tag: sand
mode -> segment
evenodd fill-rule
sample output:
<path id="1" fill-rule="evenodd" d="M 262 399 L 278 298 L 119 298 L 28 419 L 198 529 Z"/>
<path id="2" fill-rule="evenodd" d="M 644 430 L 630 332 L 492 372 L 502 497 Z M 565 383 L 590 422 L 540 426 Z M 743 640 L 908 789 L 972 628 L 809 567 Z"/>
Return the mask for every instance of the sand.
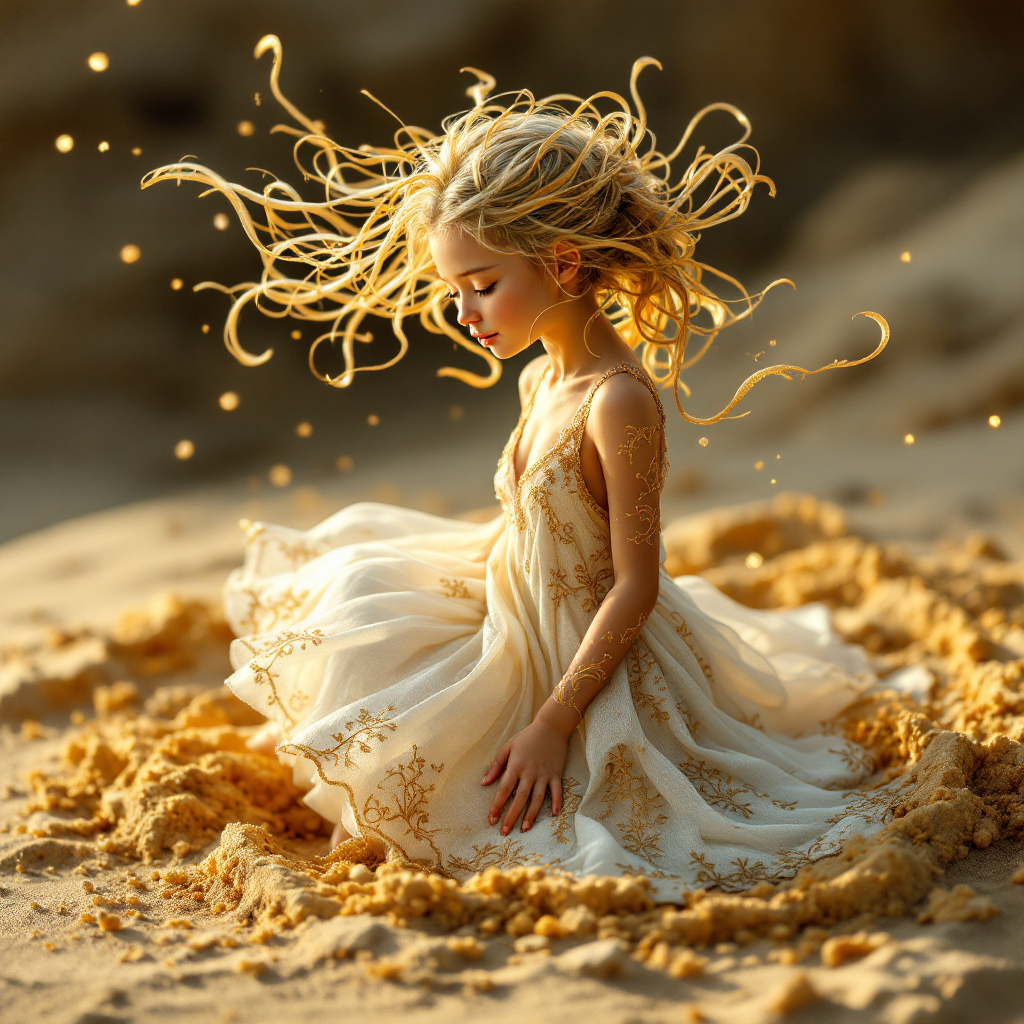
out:
<path id="1" fill-rule="evenodd" d="M 842 633 L 865 644 L 887 681 L 838 725 L 872 751 L 876 772 L 865 788 L 895 777 L 902 802 L 881 835 L 806 867 L 791 881 L 726 893 L 710 877 L 678 907 L 655 906 L 643 879 L 570 879 L 535 868 L 485 872 L 462 885 L 392 860 L 358 840 L 327 856 L 326 830 L 274 758 L 247 748 L 259 718 L 222 689 L 228 636 L 212 593 L 238 543 L 222 526 L 227 510 L 142 506 L 21 540 L 6 567 L 60 560 L 60 545 L 120 536 L 120 570 L 80 571 L 73 589 L 58 578 L 34 591 L 35 621 L 8 591 L 0 612 L 6 627 L 0 677 L 0 1002 L 5 1016 L 69 1022 L 172 1019 L 261 1021 L 403 1014 L 410 1019 L 561 1019 L 571 1011 L 603 1021 L 936 1020 L 1020 1020 L 1024 972 L 1024 874 L 1024 698 L 1024 568 L 982 535 L 929 545 L 858 536 L 837 507 L 804 495 L 785 496 L 676 519 L 665 533 L 671 569 L 701 572 L 731 595 L 758 608 L 826 600 Z M 179 596 L 164 593 L 170 555 L 145 539 L 175 515 Z M 116 618 L 117 594 L 130 593 L 135 610 Z M 764 556 L 756 569 L 744 562 L 752 549 Z"/>

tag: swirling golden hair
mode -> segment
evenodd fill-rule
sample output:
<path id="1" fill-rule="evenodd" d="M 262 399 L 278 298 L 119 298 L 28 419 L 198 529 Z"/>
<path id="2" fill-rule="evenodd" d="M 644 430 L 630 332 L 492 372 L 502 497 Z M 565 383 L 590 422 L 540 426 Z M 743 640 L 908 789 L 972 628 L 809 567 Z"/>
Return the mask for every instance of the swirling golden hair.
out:
<path id="1" fill-rule="evenodd" d="M 499 380 L 500 361 L 474 344 L 446 318 L 448 286 L 438 279 L 429 248 L 430 233 L 456 227 L 491 249 L 517 253 L 544 266 L 556 242 L 567 241 L 580 252 L 582 275 L 626 342 L 638 350 L 646 371 L 658 385 L 672 387 L 680 413 L 693 423 L 709 423 L 725 417 L 755 383 L 766 376 L 817 373 L 790 366 L 768 366 L 745 381 L 730 404 L 713 418 L 697 419 L 683 410 L 677 393 L 690 394 L 680 375 L 706 352 L 721 329 L 750 314 L 765 292 L 752 296 L 734 279 L 694 259 L 695 244 L 703 230 L 743 214 L 758 182 L 774 193 L 774 183 L 759 172 L 758 153 L 746 143 L 752 127 L 743 113 L 729 104 L 715 103 L 697 113 L 670 154 L 658 151 L 636 86 L 640 72 L 658 61 L 644 57 L 634 63 L 629 86 L 633 104 L 612 91 L 583 99 L 562 93 L 537 100 L 528 90 L 491 97 L 495 79 L 470 67 L 477 80 L 467 91 L 473 108 L 445 120 L 441 135 L 400 123 L 391 148 L 342 147 L 284 97 L 278 85 L 283 51 L 277 37 L 268 34 L 256 45 L 256 57 L 273 51 L 270 85 L 276 99 L 300 127 L 279 124 L 272 130 L 295 136 L 294 159 L 304 178 L 323 186 L 324 199 L 308 202 L 288 183 L 274 178 L 259 192 L 231 183 L 199 163 L 181 162 L 152 170 L 142 181 L 143 188 L 165 180 L 194 180 L 227 197 L 264 262 L 261 280 L 228 288 L 207 281 L 196 288 L 216 288 L 234 297 L 224 330 L 225 345 L 243 365 L 258 366 L 272 357 L 271 348 L 256 356 L 243 348 L 238 339 L 239 313 L 252 301 L 266 314 L 325 324 L 308 351 L 311 372 L 332 386 L 348 387 L 357 372 L 390 368 L 409 350 L 404 321 L 416 315 L 427 331 L 447 336 L 488 363 L 486 376 L 447 366 L 437 372 L 479 388 Z M 673 177 L 673 165 L 704 118 L 714 110 L 729 113 L 743 130 L 739 140 L 712 154 L 700 147 L 681 175 Z M 363 322 L 371 315 L 390 319 L 400 347 L 388 360 L 358 366 L 354 344 L 373 341 Z M 319 371 L 314 358 L 324 341 L 340 342 L 345 369 L 335 377 Z M 722 300 L 706 283 L 709 275 L 738 290 L 736 300 Z M 254 221 L 247 204 L 262 210 L 265 221 Z M 884 348 L 889 331 L 879 316 L 884 337 L 871 358 Z M 602 114 L 597 101 L 607 101 L 614 109 Z M 692 336 L 700 338 L 694 353 L 687 352 Z M 821 369 L 857 364 L 839 361 Z"/>

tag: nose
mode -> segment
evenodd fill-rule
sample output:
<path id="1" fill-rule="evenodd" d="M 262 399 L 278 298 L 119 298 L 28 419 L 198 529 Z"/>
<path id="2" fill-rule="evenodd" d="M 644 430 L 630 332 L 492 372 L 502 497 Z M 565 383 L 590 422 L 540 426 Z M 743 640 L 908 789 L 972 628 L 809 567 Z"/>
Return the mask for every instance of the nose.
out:
<path id="1" fill-rule="evenodd" d="M 472 323 L 478 322 L 480 318 L 479 314 L 473 307 L 472 303 L 468 301 L 464 298 L 460 298 L 457 302 L 458 308 L 458 323 L 463 326 L 467 326 Z"/>

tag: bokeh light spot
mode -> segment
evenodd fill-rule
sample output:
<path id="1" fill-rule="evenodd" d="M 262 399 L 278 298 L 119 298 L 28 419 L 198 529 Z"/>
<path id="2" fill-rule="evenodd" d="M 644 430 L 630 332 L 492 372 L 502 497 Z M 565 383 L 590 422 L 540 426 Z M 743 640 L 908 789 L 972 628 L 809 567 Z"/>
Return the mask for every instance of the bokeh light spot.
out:
<path id="1" fill-rule="evenodd" d="M 773 486 L 776 485 L 777 481 L 774 477 L 770 480 L 770 484 Z"/>
<path id="2" fill-rule="evenodd" d="M 215 228 L 220 231 L 224 231 L 229 227 L 230 221 L 226 213 L 222 212 L 218 212 L 213 219 L 213 223 Z"/>
<path id="3" fill-rule="evenodd" d="M 208 334 L 210 331 L 210 325 L 205 323 L 204 323 L 201 328 L 203 334 Z"/>
<path id="4" fill-rule="evenodd" d="M 183 279 L 175 277 L 171 280 L 170 284 L 171 290 L 178 291 L 182 289 L 184 285 Z"/>
<path id="5" fill-rule="evenodd" d="M 313 426 L 307 421 L 303 421 L 298 424 L 295 429 L 296 435 L 301 438 L 307 438 L 313 435 Z"/>
<path id="6" fill-rule="evenodd" d="M 909 446 L 915 444 L 915 437 L 912 433 L 908 433 L 904 435 L 903 441 L 905 445 Z"/>
<path id="7" fill-rule="evenodd" d="M 250 121 L 246 120 L 238 121 L 237 128 L 238 134 L 243 137 L 250 137 L 255 134 L 255 125 Z"/>
<path id="8" fill-rule="evenodd" d="M 771 339 L 768 344 L 769 344 L 769 347 L 776 347 L 777 342 L 776 339 Z"/>
<path id="9" fill-rule="evenodd" d="M 55 141 L 55 145 L 58 151 L 65 154 L 70 152 L 74 146 L 74 138 L 69 134 L 61 134 Z"/>
<path id="10" fill-rule="evenodd" d="M 709 443 L 708 437 L 701 437 L 698 442 L 701 447 L 707 447 Z"/>
<path id="11" fill-rule="evenodd" d="M 174 450 L 174 454 L 177 459 L 183 461 L 191 459 L 195 452 L 195 444 L 190 440 L 186 439 L 182 439 L 175 444 Z"/>
<path id="12" fill-rule="evenodd" d="M 141 256 L 141 250 L 137 245 L 131 244 L 126 244 L 120 251 L 120 259 L 126 264 L 131 264 L 137 262 Z"/>
<path id="13" fill-rule="evenodd" d="M 109 59 L 106 53 L 97 51 L 91 54 L 87 61 L 89 68 L 95 72 L 103 72 L 109 68 Z"/>
<path id="14" fill-rule="evenodd" d="M 755 471 L 761 471 L 764 467 L 764 460 L 758 460 L 754 465 Z"/>
<path id="15" fill-rule="evenodd" d="M 353 471 L 354 467 L 354 460 L 351 456 L 343 455 L 336 460 L 336 467 L 339 471 L 347 473 Z"/>
<path id="16" fill-rule="evenodd" d="M 903 251 L 900 255 L 900 261 L 906 263 L 910 263 L 912 259 L 911 251 Z"/>
<path id="17" fill-rule="evenodd" d="M 140 156 L 142 153 L 142 148 L 137 146 L 132 148 L 131 153 L 134 156 Z"/>
<path id="18" fill-rule="evenodd" d="M 988 422 L 991 428 L 995 428 L 999 427 L 1001 423 L 1001 417 L 998 415 L 992 415 L 988 417 Z"/>
<path id="19" fill-rule="evenodd" d="M 99 143 L 97 147 L 98 151 L 102 153 L 108 152 L 110 148 L 109 142 L 104 140 Z"/>
<path id="20" fill-rule="evenodd" d="M 748 568 L 755 569 L 760 567 L 763 563 L 763 556 L 757 552 L 750 552 L 745 559 L 745 563 Z"/>
<path id="21" fill-rule="evenodd" d="M 371 426 L 375 426 L 379 425 L 380 421 L 380 417 L 376 414 L 370 414 L 367 418 L 367 423 Z"/>
<path id="22" fill-rule="evenodd" d="M 238 394 L 232 391 L 227 391 L 219 396 L 218 403 L 221 408 L 226 411 L 232 411 L 238 408 L 240 401 Z"/>
<path id="23" fill-rule="evenodd" d="M 291 339 L 296 341 L 301 340 L 302 334 L 301 330 L 295 329 L 290 332 Z"/>
<path id="24" fill-rule="evenodd" d="M 270 468 L 268 475 L 268 479 L 273 486 L 282 488 L 288 486 L 292 480 L 292 471 L 287 465 L 281 464 L 276 464 Z"/>

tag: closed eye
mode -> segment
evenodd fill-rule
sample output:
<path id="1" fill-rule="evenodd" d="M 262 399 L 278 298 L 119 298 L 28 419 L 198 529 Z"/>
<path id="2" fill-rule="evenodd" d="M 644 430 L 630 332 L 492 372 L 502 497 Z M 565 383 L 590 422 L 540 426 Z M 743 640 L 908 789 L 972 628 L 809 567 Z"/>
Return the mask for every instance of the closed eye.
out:
<path id="1" fill-rule="evenodd" d="M 481 296 L 485 296 L 490 294 L 494 291 L 497 282 L 493 282 L 493 283 L 483 289 L 475 289 L 477 295 Z"/>

